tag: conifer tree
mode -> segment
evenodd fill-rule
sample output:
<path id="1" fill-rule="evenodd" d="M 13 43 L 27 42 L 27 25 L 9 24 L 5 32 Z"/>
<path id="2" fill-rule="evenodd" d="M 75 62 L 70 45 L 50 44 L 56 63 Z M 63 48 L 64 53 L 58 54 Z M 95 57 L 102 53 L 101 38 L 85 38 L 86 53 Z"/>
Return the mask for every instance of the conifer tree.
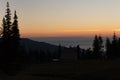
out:
<path id="1" fill-rule="evenodd" d="M 102 48 L 104 48 L 103 44 L 103 40 L 101 36 L 98 37 L 99 41 L 99 55 L 103 56 L 104 55 L 103 52 L 104 54 L 104 49 Z"/>
<path id="2" fill-rule="evenodd" d="M 3 32 L 2 39 L 5 41 L 9 41 L 9 40 L 11 36 L 11 29 L 10 31 L 11 27 L 11 11 L 9 7 L 9 3 L 7 1 L 7 6 L 5 18 L 3 18 Z"/>
<path id="3" fill-rule="evenodd" d="M 18 19 L 17 21 L 18 18 L 15 10 L 14 15 L 13 20 L 14 18 L 14 20 L 12 24 L 11 31 L 11 49 L 13 54 L 12 54 L 14 58 L 15 61 L 19 61 L 18 58 L 22 56 L 22 53 L 19 53 L 19 49 L 20 45 L 19 44 L 20 36 L 18 26 Z"/>
<path id="4" fill-rule="evenodd" d="M 10 30 L 12 22 L 11 24 L 11 11 L 9 7 L 9 3 L 7 1 L 7 5 L 6 8 L 7 6 L 6 13 L 6 14 L 4 18 L 3 19 L 2 28 L 3 26 L 2 39 L 2 47 L 3 45 L 2 49 L 2 53 L 5 55 L 7 55 L 10 56 L 9 55 L 10 55 L 10 54 L 8 55 L 9 51 L 10 53 L 11 48 L 10 43 L 11 39 L 10 41 L 11 37 L 11 30 Z"/>
<path id="5" fill-rule="evenodd" d="M 117 37 L 115 32 L 113 36 L 112 44 L 115 44 L 113 45 L 117 44 Z"/>
<path id="6" fill-rule="evenodd" d="M 0 64 L 2 65 L 0 65 L 3 70 L 8 71 L 10 71 L 8 69 L 10 68 L 8 67 L 10 62 L 12 61 L 11 54 L 10 37 L 11 39 L 11 30 L 10 30 L 12 22 L 11 24 L 11 11 L 9 7 L 9 3 L 7 1 L 7 5 L 6 8 L 7 6 L 5 17 L 4 16 L 2 23 L 3 21 L 2 26 L 3 27 L 2 30 L 3 28 L 1 39 L 2 39 L 1 46 L 0 45 L 1 50 L 0 51 L 1 51 L 0 58 Z"/>
<path id="7" fill-rule="evenodd" d="M 96 34 L 93 42 L 93 53 L 94 57 L 96 57 L 99 51 L 99 43 L 98 36 Z"/>
<path id="8" fill-rule="evenodd" d="M 108 58 L 112 57 L 111 50 L 111 43 L 109 38 L 107 38 L 106 41 L 106 46 L 105 44 L 106 48 L 106 55 Z"/>
<path id="9" fill-rule="evenodd" d="M 101 57 L 102 56 L 103 48 L 103 41 L 101 36 L 97 37 L 99 36 L 95 35 L 95 38 L 93 42 L 93 55 L 97 58 Z"/>
<path id="10" fill-rule="evenodd" d="M 101 48 L 101 50 L 104 46 L 103 45 L 103 40 L 101 36 L 98 37 L 99 41 L 99 45 Z"/>
<path id="11" fill-rule="evenodd" d="M 13 21 L 11 32 L 12 30 L 12 35 L 11 36 L 12 40 L 14 40 L 18 41 L 20 38 L 20 36 L 18 26 L 18 19 L 17 21 L 18 18 L 15 10 L 14 15 L 14 23 Z"/>
<path id="12" fill-rule="evenodd" d="M 114 32 L 112 43 L 112 51 L 111 51 L 113 56 L 116 57 L 119 55 L 119 43 L 117 42 L 119 42 L 117 37 L 115 33 Z"/>

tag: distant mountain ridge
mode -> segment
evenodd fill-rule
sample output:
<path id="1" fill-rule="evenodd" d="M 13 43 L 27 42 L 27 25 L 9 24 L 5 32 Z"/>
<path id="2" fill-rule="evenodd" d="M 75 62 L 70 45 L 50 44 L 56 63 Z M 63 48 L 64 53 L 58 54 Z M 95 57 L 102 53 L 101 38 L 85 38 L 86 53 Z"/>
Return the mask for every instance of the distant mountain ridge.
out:
<path id="1" fill-rule="evenodd" d="M 49 51 L 53 52 L 58 49 L 58 46 L 54 45 L 44 42 L 40 42 L 36 41 L 26 38 L 21 38 L 20 43 L 21 45 L 25 47 L 25 49 L 27 52 L 32 51 L 38 51 L 39 53 L 40 50 L 45 51 L 49 50 Z"/>

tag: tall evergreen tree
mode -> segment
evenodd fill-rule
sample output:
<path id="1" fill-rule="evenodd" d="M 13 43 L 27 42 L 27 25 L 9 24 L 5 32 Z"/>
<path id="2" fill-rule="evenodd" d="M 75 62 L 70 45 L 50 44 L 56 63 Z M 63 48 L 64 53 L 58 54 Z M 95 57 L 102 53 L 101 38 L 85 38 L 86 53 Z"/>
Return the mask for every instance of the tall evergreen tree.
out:
<path id="1" fill-rule="evenodd" d="M 116 57 L 119 55 L 119 42 L 117 37 L 115 33 L 114 32 L 112 43 L 112 51 L 111 51 L 113 56 Z"/>
<path id="2" fill-rule="evenodd" d="M 107 38 L 106 41 L 106 46 L 105 44 L 106 48 L 106 56 L 109 58 L 113 57 L 112 56 L 112 51 L 111 53 L 112 48 L 111 47 L 111 43 L 109 38 Z"/>
<path id="3" fill-rule="evenodd" d="M 18 18 L 15 10 L 14 15 L 13 20 L 14 18 L 14 20 L 12 24 L 11 31 L 11 50 L 13 54 L 12 54 L 14 58 L 15 61 L 20 61 L 18 60 L 19 58 L 20 57 L 22 56 L 22 53 L 19 53 L 19 47 L 20 47 L 19 43 L 20 37 L 18 26 L 18 19 L 17 21 Z"/>
<path id="4" fill-rule="evenodd" d="M 10 58 L 8 56 L 10 56 L 9 52 L 10 54 L 11 46 L 10 46 L 10 42 L 11 40 L 10 39 L 11 39 L 11 29 L 10 29 L 11 28 L 11 25 L 12 23 L 11 23 L 11 11 L 9 7 L 9 3 L 7 2 L 7 6 L 6 7 L 8 8 L 6 9 L 6 14 L 5 17 L 3 18 L 3 23 L 2 22 L 3 32 L 2 32 L 2 52 L 4 54 L 4 56 L 6 56 L 6 58 Z M 7 55 L 7 56 L 6 55 Z"/>
<path id="5" fill-rule="evenodd" d="M 97 55 L 99 52 L 99 43 L 98 36 L 96 34 L 93 42 L 93 53 L 94 57 L 97 57 Z"/>
<path id="6" fill-rule="evenodd" d="M 103 42 L 103 38 L 100 36 L 98 37 L 99 41 L 99 53 L 102 57 L 104 54 L 104 50 L 103 47 L 104 49 Z"/>
<path id="7" fill-rule="evenodd" d="M 4 18 L 3 19 L 3 23 L 2 24 L 3 30 L 1 38 L 2 38 L 2 42 L 0 48 L 1 46 L 1 51 L 0 49 L 1 53 L 0 58 L 0 64 L 2 65 L 0 65 L 2 69 L 6 71 L 7 72 L 8 72 L 10 67 L 9 64 L 11 61 L 12 63 L 11 51 L 11 47 L 10 43 L 11 39 L 10 41 L 11 35 L 11 30 L 10 30 L 12 22 L 11 24 L 11 11 L 9 7 L 9 3 L 7 1 L 7 5 L 6 8 L 7 6 L 6 13 L 6 14 Z"/>
<path id="8" fill-rule="evenodd" d="M 2 39 L 5 41 L 9 41 L 9 40 L 11 36 L 11 29 L 10 31 L 11 27 L 11 11 L 9 7 L 9 2 L 7 2 L 7 6 L 5 18 L 3 20 L 3 32 Z"/>
<path id="9" fill-rule="evenodd" d="M 95 35 L 95 38 L 93 42 L 93 55 L 97 58 L 101 57 L 102 56 L 103 48 L 103 41 L 101 36 L 97 37 L 99 36 Z"/>
<path id="10" fill-rule="evenodd" d="M 101 48 L 101 50 L 104 46 L 103 45 L 103 40 L 101 36 L 98 37 L 99 41 L 99 45 Z"/>
<path id="11" fill-rule="evenodd" d="M 20 38 L 20 36 L 18 26 L 18 19 L 17 21 L 18 18 L 15 10 L 14 15 L 14 21 L 12 25 L 12 30 L 11 28 L 12 33 L 11 38 L 14 40 L 18 41 Z"/>

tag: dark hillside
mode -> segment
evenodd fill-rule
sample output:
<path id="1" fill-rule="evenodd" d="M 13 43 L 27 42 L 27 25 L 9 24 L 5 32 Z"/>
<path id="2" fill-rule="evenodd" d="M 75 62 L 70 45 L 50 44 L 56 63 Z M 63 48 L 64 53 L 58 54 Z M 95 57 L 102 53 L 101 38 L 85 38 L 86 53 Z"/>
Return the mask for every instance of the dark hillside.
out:
<path id="1" fill-rule="evenodd" d="M 31 40 L 27 38 L 22 38 L 21 41 L 21 45 L 24 46 L 26 51 L 28 52 L 32 50 L 34 51 L 38 51 L 39 53 L 40 50 L 44 50 L 44 51 L 48 50 L 53 52 L 59 47 L 57 46 L 43 42 L 39 42 Z"/>

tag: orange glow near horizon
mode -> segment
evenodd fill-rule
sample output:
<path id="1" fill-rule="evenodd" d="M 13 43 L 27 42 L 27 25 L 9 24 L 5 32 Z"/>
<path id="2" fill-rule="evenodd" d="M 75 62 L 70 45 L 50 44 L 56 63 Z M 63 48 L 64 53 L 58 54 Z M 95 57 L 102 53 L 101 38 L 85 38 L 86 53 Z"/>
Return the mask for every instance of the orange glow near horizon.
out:
<path id="1" fill-rule="evenodd" d="M 59 30 L 55 29 L 57 30 L 34 30 L 37 32 L 32 32 L 30 31 L 29 33 L 29 31 L 25 33 L 24 32 L 20 34 L 25 36 L 21 36 L 23 37 L 80 37 L 78 36 L 87 37 L 93 37 L 95 35 L 100 35 L 105 37 L 109 37 L 113 36 L 114 31 L 118 37 L 119 35 L 120 37 L 120 29 L 89 29 L 87 30 L 83 29 L 85 30 L 77 29 L 78 30 L 74 29 L 70 30 L 72 29 L 68 30 L 70 29 L 57 29 Z"/>

